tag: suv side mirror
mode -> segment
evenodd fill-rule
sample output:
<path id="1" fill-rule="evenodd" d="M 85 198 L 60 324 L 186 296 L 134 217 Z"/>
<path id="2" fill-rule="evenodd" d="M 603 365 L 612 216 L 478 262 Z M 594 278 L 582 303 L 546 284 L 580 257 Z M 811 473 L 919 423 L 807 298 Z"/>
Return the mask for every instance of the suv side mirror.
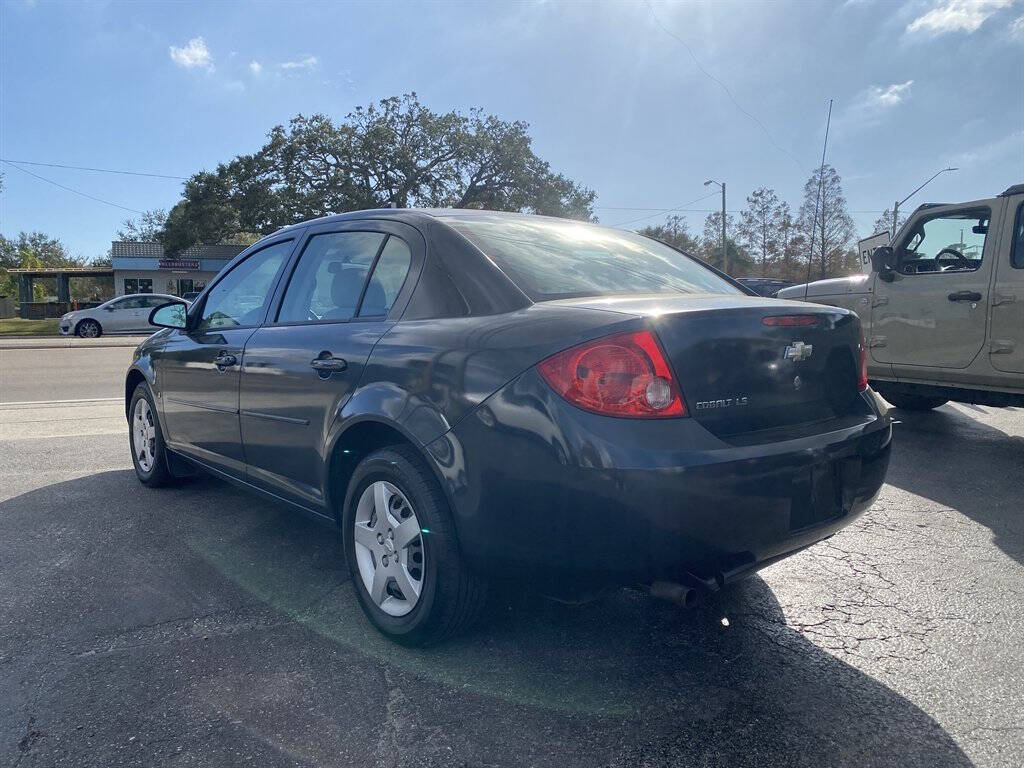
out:
<path id="1" fill-rule="evenodd" d="M 185 329 L 187 326 L 187 313 L 188 305 L 182 301 L 174 301 L 159 306 L 152 310 L 149 317 L 149 323 L 157 327 L 177 329 Z"/>
<path id="2" fill-rule="evenodd" d="M 895 250 L 890 246 L 880 246 L 873 250 L 870 257 L 873 271 L 883 275 L 887 273 L 891 273 L 895 268 Z"/>

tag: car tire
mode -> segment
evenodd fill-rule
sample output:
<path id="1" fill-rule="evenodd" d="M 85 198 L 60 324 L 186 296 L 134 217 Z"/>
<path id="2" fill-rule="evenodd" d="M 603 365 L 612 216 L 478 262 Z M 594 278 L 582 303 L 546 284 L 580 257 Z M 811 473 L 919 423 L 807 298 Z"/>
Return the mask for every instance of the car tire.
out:
<path id="1" fill-rule="evenodd" d="M 884 399 L 897 408 L 905 410 L 920 411 L 932 410 L 947 403 L 949 399 L 936 396 L 928 396 L 913 394 L 904 391 L 887 388 L 879 388 L 878 391 Z"/>
<path id="2" fill-rule="evenodd" d="M 139 481 L 150 487 L 159 487 L 170 483 L 175 479 L 169 470 L 167 450 L 163 437 L 154 401 L 147 382 L 140 382 L 134 391 L 129 406 L 129 440 L 134 468 Z"/>
<path id="3" fill-rule="evenodd" d="M 369 620 L 384 636 L 408 646 L 429 646 L 466 630 L 480 615 L 486 599 L 486 583 L 468 569 L 459 549 L 450 508 L 439 484 L 413 448 L 406 446 L 395 446 L 373 452 L 359 463 L 349 484 L 341 520 L 343 546 L 358 601 Z M 396 539 L 394 532 L 403 521 L 413 526 Z M 420 532 L 418 536 L 407 538 L 412 530 Z M 388 511 L 382 516 L 376 513 L 382 507 Z M 386 586 L 377 589 L 378 577 Z"/>
<path id="4" fill-rule="evenodd" d="M 95 338 L 102 335 L 102 327 L 97 321 L 90 319 L 84 319 L 77 324 L 75 331 L 76 335 L 83 338 Z"/>

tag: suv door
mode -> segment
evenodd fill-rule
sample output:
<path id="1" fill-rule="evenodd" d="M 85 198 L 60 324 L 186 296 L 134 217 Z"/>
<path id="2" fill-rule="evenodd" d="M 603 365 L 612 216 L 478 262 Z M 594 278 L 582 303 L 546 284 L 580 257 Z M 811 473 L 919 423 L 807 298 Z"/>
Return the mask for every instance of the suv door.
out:
<path id="1" fill-rule="evenodd" d="M 189 329 L 171 332 L 157 359 L 158 404 L 164 415 L 165 438 L 169 446 L 235 477 L 244 477 L 244 462 L 238 422 L 238 395 L 239 371 L 245 342 L 264 318 L 279 277 L 294 246 L 294 240 L 288 239 L 271 244 L 247 256 L 221 275 L 202 303 L 194 304 L 189 313 Z"/>
<path id="2" fill-rule="evenodd" d="M 407 276 L 422 260 L 423 240 L 416 230 L 399 222 L 359 221 L 310 229 L 273 317 L 246 342 L 241 379 L 240 420 L 249 482 L 315 510 L 324 512 L 325 448 L 330 428 L 357 386 L 372 348 L 403 309 L 415 280 Z"/>
<path id="3" fill-rule="evenodd" d="M 895 248 L 897 266 L 895 271 L 876 277 L 872 314 L 871 355 L 876 362 L 891 364 L 896 376 L 920 376 L 926 368 L 950 370 L 965 369 L 975 360 L 985 344 L 992 256 L 998 238 L 988 236 L 989 225 L 1001 201 L 993 200 L 958 206 L 948 206 L 925 210 L 903 229 Z"/>
<path id="4" fill-rule="evenodd" d="M 1009 199 L 1004 218 L 1002 244 L 996 268 L 995 283 L 992 298 L 992 321 L 989 347 L 991 364 L 996 370 L 1013 373 L 1024 373 L 1024 196 L 1016 196 Z M 1016 386 L 1024 387 L 1024 381 L 1019 381 Z"/>

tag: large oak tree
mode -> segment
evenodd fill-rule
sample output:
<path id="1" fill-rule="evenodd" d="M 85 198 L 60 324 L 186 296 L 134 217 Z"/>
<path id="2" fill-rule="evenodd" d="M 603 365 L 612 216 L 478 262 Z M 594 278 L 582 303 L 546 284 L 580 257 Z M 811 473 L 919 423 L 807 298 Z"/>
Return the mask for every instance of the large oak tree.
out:
<path id="1" fill-rule="evenodd" d="M 594 193 L 556 172 L 534 153 L 526 122 L 507 121 L 480 111 L 436 113 L 421 103 L 414 92 L 356 109 L 337 124 L 325 115 L 299 116 L 269 132 L 267 143 L 253 154 L 240 155 L 211 172 L 198 172 L 185 183 L 183 199 L 170 210 L 160 239 L 172 253 L 196 243 L 226 242 L 247 234 L 261 234 L 314 217 L 360 209 L 386 207 L 469 207 L 528 212 L 591 220 Z"/>

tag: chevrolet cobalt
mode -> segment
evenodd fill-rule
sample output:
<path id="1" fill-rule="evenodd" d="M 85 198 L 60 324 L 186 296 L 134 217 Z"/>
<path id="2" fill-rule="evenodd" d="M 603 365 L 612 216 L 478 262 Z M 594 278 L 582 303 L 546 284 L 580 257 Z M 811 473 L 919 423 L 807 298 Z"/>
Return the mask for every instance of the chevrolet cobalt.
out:
<path id="1" fill-rule="evenodd" d="M 383 634 L 406 644 L 429 644 L 459 631 L 479 613 L 489 581 L 516 579 L 563 598 L 618 585 L 672 585 L 684 594 L 715 589 L 831 535 L 867 509 L 881 489 L 889 458 L 892 425 L 867 383 L 865 353 L 857 316 L 847 310 L 757 297 L 696 259 L 643 235 L 539 216 L 460 210 L 377 210 L 338 215 L 291 226 L 261 240 L 230 263 L 192 305 L 176 301 L 152 310 L 151 323 L 162 328 L 138 348 L 125 382 L 126 412 L 135 471 L 145 485 L 162 486 L 196 466 L 339 526 L 356 596 L 369 619 Z"/>

